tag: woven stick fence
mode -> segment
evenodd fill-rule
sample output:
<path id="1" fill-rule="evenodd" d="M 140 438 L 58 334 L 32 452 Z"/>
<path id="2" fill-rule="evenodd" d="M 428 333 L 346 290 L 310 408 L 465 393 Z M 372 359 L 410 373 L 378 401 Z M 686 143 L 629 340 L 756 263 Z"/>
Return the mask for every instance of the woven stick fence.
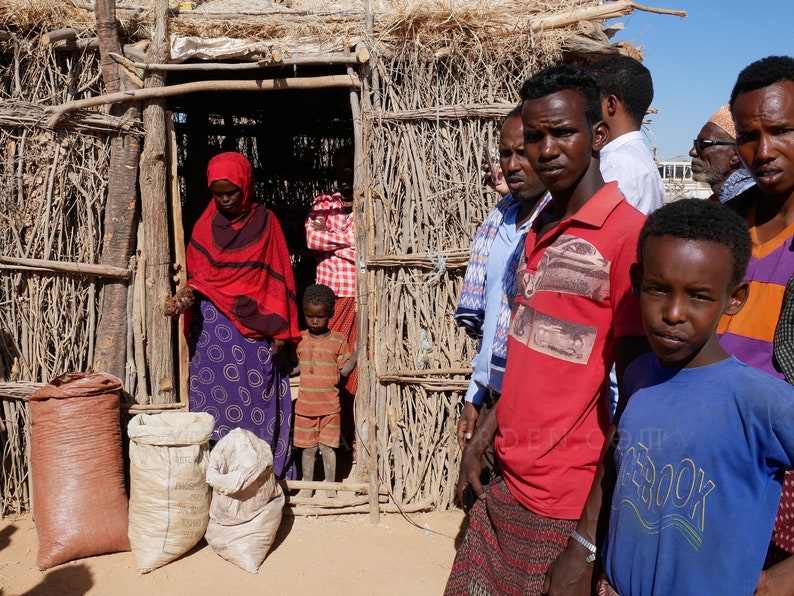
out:
<path id="1" fill-rule="evenodd" d="M 429 501 L 442 508 L 452 505 L 460 455 L 454 430 L 475 347 L 453 320 L 472 235 L 497 198 L 484 190 L 479 170 L 484 145 L 496 149 L 501 118 L 516 104 L 520 85 L 533 70 L 552 61 L 557 55 L 534 42 L 530 32 L 510 51 L 500 46 L 490 49 L 474 43 L 454 47 L 448 43 L 424 47 L 414 52 L 395 52 L 400 58 L 376 60 L 373 84 L 363 108 L 365 145 L 368 149 L 369 186 L 365 190 L 371 218 L 369 251 L 367 255 L 369 304 L 369 347 L 373 373 L 368 398 L 375 401 L 379 475 L 392 488 L 396 501 L 406 503 Z"/>
<path id="2" fill-rule="evenodd" d="M 31 112 L 26 106 L 99 92 L 96 63 L 73 56 L 59 56 L 30 44 L 16 43 L 12 60 L 0 61 L 0 79 L 15 101 L 3 103 L 2 113 L 9 124 L 0 127 L 0 237 L 5 238 L 0 265 L 0 327 L 11 341 L 0 342 L 0 371 L 5 379 L 38 381 L 50 378 L 66 370 L 84 370 L 92 358 L 96 319 L 97 275 L 53 271 L 60 265 L 96 264 L 100 249 L 108 151 L 105 134 L 82 134 L 100 121 L 88 126 L 71 123 L 70 128 L 44 130 L 29 119 Z M 13 125 L 15 110 L 25 115 Z M 13 258 L 26 260 L 9 263 Z"/>
<path id="3" fill-rule="evenodd" d="M 78 273 L 80 264 L 97 264 L 102 234 L 102 221 L 108 153 L 105 131 L 114 129 L 115 120 L 100 114 L 89 116 L 86 123 L 76 120 L 56 130 L 41 129 L 36 116 L 42 116 L 41 103 L 99 93 L 97 63 L 76 56 L 60 55 L 31 43 L 15 43 L 12 54 L 5 52 L 0 63 L 0 77 L 4 96 L 11 98 L 0 106 L 0 239 L 4 238 L 0 268 L 0 330 L 0 379 L 19 382 L 1 386 L 2 412 L 0 435 L 4 463 L 0 472 L 0 512 L 21 512 L 30 508 L 27 465 L 29 424 L 26 396 L 39 384 L 69 370 L 85 370 L 93 356 L 93 342 L 97 316 L 98 278 L 96 272 Z"/>

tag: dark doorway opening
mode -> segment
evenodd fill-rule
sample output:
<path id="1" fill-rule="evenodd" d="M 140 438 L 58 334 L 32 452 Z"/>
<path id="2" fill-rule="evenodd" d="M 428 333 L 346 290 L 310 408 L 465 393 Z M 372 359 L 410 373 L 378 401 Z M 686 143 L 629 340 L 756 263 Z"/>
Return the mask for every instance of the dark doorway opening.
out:
<path id="1" fill-rule="evenodd" d="M 176 151 L 176 177 L 179 190 L 185 243 L 189 240 L 193 226 L 211 200 L 206 181 L 206 165 L 213 156 L 223 151 L 238 151 L 246 156 L 253 165 L 257 200 L 274 212 L 283 230 L 291 256 L 299 305 L 305 288 L 315 281 L 316 255 L 307 249 L 304 222 L 315 197 L 336 190 L 331 159 L 337 148 L 354 145 L 353 121 L 349 88 L 326 88 L 253 92 L 204 92 L 169 98 L 167 106 L 173 117 Z M 345 478 L 351 472 L 353 453 L 343 435 L 338 461 L 337 478 Z M 338 68 L 316 68 L 313 72 L 301 71 L 301 76 L 338 73 Z M 183 76 L 169 77 L 169 84 L 187 82 L 196 78 Z M 347 408 L 343 405 L 343 415 L 350 419 L 348 426 L 352 429 L 352 401 Z M 295 76 L 291 70 L 274 76 Z M 305 325 L 300 307 L 301 330 Z"/>
<path id="2" fill-rule="evenodd" d="M 334 190 L 331 160 L 334 151 L 340 147 L 353 144 L 353 126 L 349 89 L 330 88 L 314 90 L 285 90 L 262 92 L 226 92 L 196 93 L 170 99 L 168 107 L 173 114 L 178 160 L 178 171 L 185 240 L 189 239 L 193 225 L 210 200 L 206 184 L 206 163 L 217 153 L 230 150 L 239 151 L 248 157 L 254 168 L 257 199 L 275 213 L 284 232 L 292 259 L 299 298 L 306 286 L 313 282 L 316 268 L 315 258 L 306 247 L 304 220 L 315 196 Z"/>

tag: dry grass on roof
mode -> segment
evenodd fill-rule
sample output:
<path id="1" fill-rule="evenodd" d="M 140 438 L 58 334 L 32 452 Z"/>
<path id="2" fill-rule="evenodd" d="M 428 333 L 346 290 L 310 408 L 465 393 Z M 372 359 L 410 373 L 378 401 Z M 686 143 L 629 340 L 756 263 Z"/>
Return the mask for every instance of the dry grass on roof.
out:
<path id="1" fill-rule="evenodd" d="M 600 4 L 596 0 L 372 0 L 373 26 L 373 41 L 401 43 L 406 38 L 429 42 L 461 37 L 485 43 L 506 43 L 517 35 L 526 35 L 533 16 L 565 13 Z M 172 34 L 207 37 L 255 38 L 259 40 L 325 36 L 339 36 L 347 39 L 362 38 L 367 35 L 363 0 L 336 1 L 320 0 L 194 0 L 192 9 L 174 12 L 169 24 Z M 0 4 L 0 27 L 23 34 L 35 31 L 49 31 L 66 27 L 94 29 L 95 23 L 90 0 L 3 0 Z M 117 17 L 128 35 L 145 37 L 153 22 L 154 0 L 123 0 L 116 3 Z M 169 0 L 169 6 L 175 9 L 186 4 L 183 0 Z"/>
<path id="2" fill-rule="evenodd" d="M 67 27 L 82 28 L 94 28 L 95 20 L 91 12 L 75 7 L 67 0 L 1 0 L 0 5 L 0 28 L 23 34 L 33 31 L 42 31 Z"/>

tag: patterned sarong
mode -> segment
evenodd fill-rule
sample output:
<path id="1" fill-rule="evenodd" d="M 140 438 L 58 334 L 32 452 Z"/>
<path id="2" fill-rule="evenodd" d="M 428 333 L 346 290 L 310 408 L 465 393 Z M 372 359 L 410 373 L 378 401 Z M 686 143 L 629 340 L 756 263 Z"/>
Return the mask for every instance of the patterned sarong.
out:
<path id="1" fill-rule="evenodd" d="M 286 364 L 287 360 L 283 353 L 273 356 L 268 339 L 257 340 L 243 336 L 234 324 L 207 299 L 198 302 L 194 310 L 189 336 L 190 356 L 189 406 L 191 411 L 211 413 L 216 421 L 212 439 L 216 441 L 235 427 L 249 430 L 269 444 L 273 452 L 275 475 L 280 478 L 295 479 L 295 470 L 290 442 L 290 424 L 293 407 Z"/>
<path id="2" fill-rule="evenodd" d="M 358 367 L 356 366 L 347 379 L 343 379 L 340 385 L 339 395 L 341 411 L 341 435 L 347 445 L 353 445 L 355 438 L 355 399 L 358 383 Z M 345 336 L 348 345 L 351 351 L 355 350 L 357 334 L 357 322 L 355 297 L 337 297 L 334 309 L 334 316 L 329 323 L 329 328 L 338 332 Z"/>
<path id="3" fill-rule="evenodd" d="M 794 553 L 794 473 L 788 471 L 784 477 L 783 488 L 776 517 L 770 545 L 764 567 L 767 568 L 788 558 Z"/>
<path id="4" fill-rule="evenodd" d="M 597 596 L 620 596 L 611 585 L 605 575 L 602 575 L 598 582 L 597 587 Z"/>
<path id="5" fill-rule="evenodd" d="M 478 501 L 470 511 L 470 525 L 456 556 L 445 591 L 446 596 L 461 595 L 502 595 L 517 594 L 534 596 L 540 593 L 547 569 L 565 548 L 571 533 L 575 529 L 577 521 L 548 518 L 535 514 L 521 505 L 511 494 L 502 478 L 498 478 L 487 485 L 487 497 L 485 501 Z"/>

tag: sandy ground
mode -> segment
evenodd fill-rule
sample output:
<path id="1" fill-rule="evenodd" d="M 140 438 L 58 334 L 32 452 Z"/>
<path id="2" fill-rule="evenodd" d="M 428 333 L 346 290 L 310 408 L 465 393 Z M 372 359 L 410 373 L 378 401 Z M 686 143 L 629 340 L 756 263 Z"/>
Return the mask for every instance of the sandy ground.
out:
<path id="1" fill-rule="evenodd" d="M 119 553 L 82 559 L 40 572 L 35 564 L 38 544 L 35 526 L 30 516 L 0 520 L 0 594 L 7 596 L 110 594 L 114 596 L 151 594 L 155 595 L 240 594 L 339 594 L 354 595 L 441 594 L 455 555 L 455 545 L 465 519 L 461 510 L 444 512 L 409 514 L 419 529 L 397 514 L 381 515 L 379 525 L 372 525 L 367 514 L 313 517 L 284 517 L 274 546 L 257 574 L 250 574 L 219 557 L 203 541 L 183 557 L 146 575 L 138 573 L 131 552 Z"/>

